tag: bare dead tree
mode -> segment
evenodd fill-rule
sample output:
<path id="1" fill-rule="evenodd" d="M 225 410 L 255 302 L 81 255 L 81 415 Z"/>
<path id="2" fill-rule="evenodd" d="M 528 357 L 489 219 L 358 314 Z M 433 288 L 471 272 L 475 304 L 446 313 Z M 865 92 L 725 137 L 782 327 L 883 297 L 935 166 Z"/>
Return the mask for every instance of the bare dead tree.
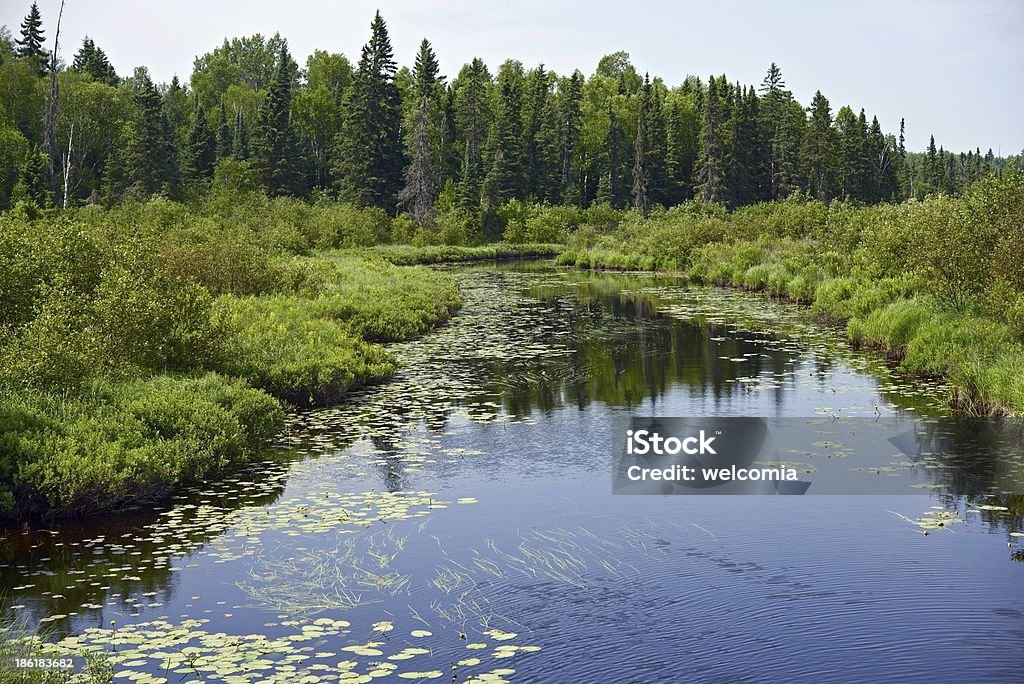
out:
<path id="1" fill-rule="evenodd" d="M 47 110 L 45 130 L 45 140 L 48 162 L 47 177 L 52 196 L 55 200 L 59 191 L 56 166 L 58 154 L 57 143 L 57 125 L 59 98 L 57 74 L 57 62 L 58 56 L 60 27 L 65 1 L 61 1 L 54 41 L 54 45 L 50 61 L 50 97 Z"/>

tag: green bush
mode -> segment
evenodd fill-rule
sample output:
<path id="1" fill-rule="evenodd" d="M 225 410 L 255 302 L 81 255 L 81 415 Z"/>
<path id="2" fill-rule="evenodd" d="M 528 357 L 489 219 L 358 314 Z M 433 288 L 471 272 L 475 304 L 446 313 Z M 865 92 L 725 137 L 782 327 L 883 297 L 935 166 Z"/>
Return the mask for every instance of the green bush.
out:
<path id="1" fill-rule="evenodd" d="M 284 417 L 279 404 L 266 394 L 247 387 L 244 382 L 215 375 L 192 378 L 157 377 L 150 380 L 115 384 L 96 382 L 79 398 L 69 399 L 56 395 L 39 395 L 28 401 L 21 397 L 0 396 L 0 472 L 5 475 L 0 483 L 0 503 L 7 503 L 7 514 L 23 515 L 42 512 L 80 513 L 144 502 L 160 496 L 174 486 L 195 481 L 255 455 L 260 443 L 282 430 Z"/>

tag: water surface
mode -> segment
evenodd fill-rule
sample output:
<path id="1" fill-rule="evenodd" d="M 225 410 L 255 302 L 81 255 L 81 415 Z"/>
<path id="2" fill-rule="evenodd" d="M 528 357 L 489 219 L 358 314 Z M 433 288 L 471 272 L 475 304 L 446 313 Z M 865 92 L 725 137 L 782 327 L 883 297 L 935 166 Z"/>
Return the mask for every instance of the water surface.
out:
<path id="1" fill-rule="evenodd" d="M 1019 454 L 1009 451 L 954 471 L 926 463 L 912 472 L 930 487 L 908 496 L 707 497 L 611 496 L 612 425 L 630 416 L 934 417 L 944 414 L 945 386 L 898 379 L 883 363 L 850 349 L 804 310 L 747 293 L 689 286 L 669 277 L 577 273 L 535 264 L 454 268 L 466 305 L 451 323 L 417 341 L 392 345 L 404 366 L 392 382 L 365 390 L 344 406 L 294 415 L 288 433 L 264 463 L 181 496 L 158 511 L 80 526 L 8 531 L 0 548 L 0 583 L 6 611 L 48 628 L 67 647 L 117 648 L 118 682 L 142 671 L 142 681 L 337 681 L 408 680 L 552 682 L 747 681 L 1020 681 L 1024 640 L 1024 567 L 1019 545 L 1024 500 L 1009 491 L 978 487 L 971 473 L 993 467 L 1020 475 Z M 959 522 L 936 529 L 913 524 L 941 514 Z"/>

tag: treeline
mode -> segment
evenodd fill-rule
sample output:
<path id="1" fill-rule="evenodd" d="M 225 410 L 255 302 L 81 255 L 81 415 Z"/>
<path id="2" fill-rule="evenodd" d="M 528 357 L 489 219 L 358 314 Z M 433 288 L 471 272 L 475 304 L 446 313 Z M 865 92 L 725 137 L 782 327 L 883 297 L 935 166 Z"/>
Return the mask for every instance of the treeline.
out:
<path id="1" fill-rule="evenodd" d="M 272 196 L 327 197 L 408 214 L 418 226 L 461 226 L 484 240 L 498 237 L 505 226 L 499 209 L 511 200 L 585 208 L 596 203 L 645 211 L 694 199 L 732 208 L 801 194 L 827 202 L 837 198 L 871 205 L 939 192 L 954 194 L 981 177 L 1000 173 L 1006 161 L 979 149 L 955 155 L 932 143 L 924 154 L 906 151 L 902 121 L 898 136 L 883 131 L 877 119 L 845 105 L 836 111 L 819 91 L 808 108 L 796 101 L 774 63 L 759 87 L 733 83 L 723 75 L 703 80 L 691 76 L 676 86 L 638 74 L 623 51 L 603 57 L 592 75 L 559 75 L 541 65 L 529 70 L 516 60 L 505 61 L 494 75 L 479 58 L 467 63 L 450 82 L 441 74 L 433 47 L 424 39 L 412 68 L 397 68 L 384 19 L 378 13 L 372 21 L 371 36 L 354 65 L 344 55 L 317 50 L 299 67 L 281 36 L 234 38 L 196 60 L 189 84 L 155 85 L 144 66 L 125 78 L 118 77 L 104 51 L 87 37 L 69 65 L 62 65 L 46 51 L 42 17 L 34 3 L 17 36 L 0 33 L 0 207 L 106 204 L 159 195 L 182 201 L 204 197 L 214 177 L 243 189 L 261 188 Z M 53 92 L 58 99 L 52 137 L 43 127 Z"/>

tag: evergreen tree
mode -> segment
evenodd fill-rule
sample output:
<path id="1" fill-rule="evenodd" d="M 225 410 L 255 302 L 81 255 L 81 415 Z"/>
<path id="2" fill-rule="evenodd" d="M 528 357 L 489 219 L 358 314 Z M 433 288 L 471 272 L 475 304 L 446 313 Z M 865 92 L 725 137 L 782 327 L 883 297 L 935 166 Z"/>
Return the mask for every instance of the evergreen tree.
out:
<path id="1" fill-rule="evenodd" d="M 526 78 L 526 96 L 523 110 L 523 133 L 522 148 L 524 152 L 525 176 L 525 194 L 535 201 L 543 202 L 548 199 L 553 162 L 549 157 L 553 146 L 558 143 L 553 139 L 554 132 L 547 117 L 553 112 L 548 102 L 551 97 L 552 75 L 541 65 L 529 73 Z"/>
<path id="2" fill-rule="evenodd" d="M 637 121 L 637 132 L 633 147 L 634 155 L 632 195 L 633 208 L 646 215 L 650 206 L 650 199 L 648 190 L 649 182 L 649 175 L 646 166 L 647 158 L 646 154 L 647 148 L 647 118 L 645 109 L 646 105 L 645 98 L 640 98 L 639 111 Z"/>
<path id="3" fill-rule="evenodd" d="M 435 167 L 434 135 L 431 127 L 429 94 L 424 93 L 421 98 L 411 145 L 411 161 L 404 171 L 405 185 L 398 197 L 399 204 L 407 210 L 416 225 L 423 226 L 431 224 L 434 218 L 434 200 L 437 194 L 439 182 Z"/>
<path id="4" fill-rule="evenodd" d="M 469 64 L 464 67 L 455 84 L 455 117 L 462 148 L 460 179 L 458 190 L 460 202 L 464 208 L 472 210 L 479 207 L 484 174 L 483 155 L 483 147 L 486 140 L 491 114 L 489 103 L 490 75 L 482 60 L 475 57 Z"/>
<path id="5" fill-rule="evenodd" d="M 648 192 L 650 203 L 664 205 L 668 204 L 669 188 L 667 161 L 667 137 L 664 114 L 664 103 L 660 92 L 645 74 L 645 83 L 640 97 L 647 101 L 643 108 L 646 116 L 645 162 L 644 166 L 648 176 Z"/>
<path id="6" fill-rule="evenodd" d="M 899 134 L 895 160 L 897 167 L 896 171 L 899 195 L 898 199 L 903 200 L 913 196 L 913 181 L 908 162 L 905 145 L 905 119 L 901 117 Z"/>
<path id="7" fill-rule="evenodd" d="M 522 198 L 524 194 L 523 152 L 521 146 L 522 76 L 515 67 L 510 69 L 504 69 L 499 78 L 501 94 L 490 139 L 490 168 L 485 180 L 484 196 L 488 201 L 488 209 L 493 209 L 513 198 Z"/>
<path id="8" fill-rule="evenodd" d="M 844 106 L 836 113 L 835 122 L 838 149 L 837 154 L 838 177 L 837 181 L 838 185 L 837 192 L 838 196 L 847 200 L 860 200 L 860 169 L 861 143 L 857 118 L 850 106 Z"/>
<path id="9" fill-rule="evenodd" d="M 197 97 L 192 124 L 189 131 L 185 157 L 186 161 L 184 170 L 185 178 L 194 181 L 209 178 L 212 174 L 216 160 L 217 146 L 214 138 L 210 133 L 205 110 Z"/>
<path id="10" fill-rule="evenodd" d="M 834 178 L 836 162 L 835 142 L 832 117 L 829 103 L 819 90 L 817 91 L 808 110 L 810 114 L 810 121 L 805 136 L 803 148 L 803 158 L 806 171 L 808 192 L 817 199 L 828 201 L 832 198 L 834 191 Z"/>
<path id="11" fill-rule="evenodd" d="M 222 99 L 218 109 L 218 120 L 216 138 L 216 156 L 218 160 L 232 156 L 233 144 L 232 130 L 227 118 L 226 106 Z"/>
<path id="12" fill-rule="evenodd" d="M 83 40 L 82 46 L 76 54 L 71 67 L 73 71 L 90 74 L 95 81 L 115 86 L 121 82 L 103 50 L 97 47 L 92 39 L 87 36 Z"/>
<path id="13" fill-rule="evenodd" d="M 129 133 L 123 167 L 124 178 L 134 195 L 140 198 L 148 197 L 159 192 L 172 195 L 177 178 L 174 138 L 164 111 L 161 97 L 147 74 L 142 72 L 136 81 L 134 94 L 135 116 Z"/>
<path id="14" fill-rule="evenodd" d="M 46 208 L 52 205 L 51 194 L 46 180 L 47 168 L 47 161 L 44 154 L 37 145 L 32 145 L 28 151 L 19 169 L 19 181 L 24 189 L 26 197 L 36 206 L 40 208 Z"/>
<path id="15" fill-rule="evenodd" d="M 732 108 L 730 122 L 730 153 L 728 157 L 727 185 L 729 189 L 729 206 L 733 208 L 754 203 L 759 199 L 761 191 L 760 185 L 761 181 L 757 96 L 753 88 L 748 89 L 737 86 L 734 92 L 735 101 Z"/>
<path id="16" fill-rule="evenodd" d="M 701 130 L 699 155 L 696 167 L 695 186 L 701 201 L 707 203 L 717 203 L 725 200 L 727 193 L 724 181 L 724 170 L 722 130 L 723 126 L 719 104 L 719 87 L 715 76 L 710 76 L 705 97 L 705 107 Z"/>
<path id="17" fill-rule="evenodd" d="M 250 154 L 249 145 L 249 127 L 245 120 L 241 108 L 236 111 L 232 136 L 232 157 L 236 160 L 242 161 L 248 159 Z"/>
<path id="18" fill-rule="evenodd" d="M 582 198 L 577 190 L 573 168 L 573 161 L 576 156 L 580 141 L 582 122 L 582 111 L 581 107 L 583 83 L 583 75 L 576 69 L 560 93 L 559 129 L 559 146 L 561 201 L 567 204 L 578 204 Z M 617 191 L 613 190 L 614 197 Z"/>
<path id="19" fill-rule="evenodd" d="M 606 195 L 600 198 L 616 208 L 621 208 L 625 206 L 625 184 L 623 178 L 623 166 L 625 142 L 623 132 L 616 115 L 610 105 L 608 112 L 609 126 L 606 144 L 608 159 L 608 166 L 606 188 Z"/>
<path id="20" fill-rule="evenodd" d="M 645 110 L 646 103 L 641 97 L 640 104 L 640 112 L 637 118 L 637 135 L 633 142 L 633 208 L 639 210 L 641 214 L 646 214 L 650 207 L 650 197 L 647 190 L 649 181 L 646 165 L 647 161 L 647 118 Z"/>
<path id="21" fill-rule="evenodd" d="M 932 135 L 927 149 L 924 167 L 924 173 L 925 193 L 937 190 L 940 184 L 940 171 L 937 151 L 935 143 L 934 135 Z"/>
<path id="22" fill-rule="evenodd" d="M 440 123 L 440 145 L 439 154 L 440 158 L 439 167 L 440 176 L 441 180 L 453 179 L 457 177 L 461 162 L 457 142 L 456 108 L 455 103 L 455 90 L 449 85 L 445 90 Z"/>
<path id="23" fill-rule="evenodd" d="M 873 117 L 868 137 L 869 160 L 871 164 L 871 185 L 869 192 L 868 201 L 872 203 L 891 200 L 896 196 L 898 185 L 894 160 L 894 152 L 891 137 L 887 138 L 883 133 L 877 117 Z"/>
<path id="24" fill-rule="evenodd" d="M 666 118 L 667 136 L 667 168 L 669 183 L 669 192 L 668 205 L 674 205 L 692 198 L 693 194 L 692 182 L 697 154 L 698 127 L 695 112 L 688 107 L 684 109 L 678 98 L 673 98 L 669 102 Z"/>
<path id="25" fill-rule="evenodd" d="M 343 197 L 360 206 L 380 206 L 393 213 L 396 207 L 397 196 L 403 185 L 404 154 L 401 137 L 402 112 L 399 90 L 395 83 L 396 65 L 385 22 L 378 11 L 371 24 L 371 38 L 362 48 L 361 57 L 346 102 L 346 115 L 341 134 L 335 169 Z"/>
<path id="26" fill-rule="evenodd" d="M 443 89 L 442 80 L 439 76 L 439 66 L 435 54 L 429 41 L 425 37 L 421 42 L 419 51 L 416 57 L 413 72 L 416 99 L 420 104 L 425 97 L 432 104 L 438 103 Z"/>
<path id="27" fill-rule="evenodd" d="M 49 53 L 44 47 L 45 39 L 41 16 L 37 2 L 32 3 L 29 13 L 22 22 L 20 33 L 21 37 L 15 40 L 17 57 L 31 61 L 40 75 L 45 73 L 48 69 Z"/>
<path id="28" fill-rule="evenodd" d="M 766 140 L 766 159 L 768 183 L 767 199 L 785 198 L 799 188 L 799 162 L 800 148 L 804 135 L 805 117 L 803 108 L 794 100 L 791 92 L 786 90 L 781 71 L 776 64 L 772 62 L 760 88 L 762 95 L 760 110 L 762 117 L 762 127 Z"/>
<path id="29" fill-rule="evenodd" d="M 291 61 L 286 45 L 282 42 L 277 62 L 266 100 L 260 110 L 257 124 L 253 133 L 252 148 L 255 170 L 262 183 L 272 196 L 300 194 L 304 184 L 300 170 L 298 143 L 291 116 L 292 88 L 293 75 L 290 67 Z"/>

